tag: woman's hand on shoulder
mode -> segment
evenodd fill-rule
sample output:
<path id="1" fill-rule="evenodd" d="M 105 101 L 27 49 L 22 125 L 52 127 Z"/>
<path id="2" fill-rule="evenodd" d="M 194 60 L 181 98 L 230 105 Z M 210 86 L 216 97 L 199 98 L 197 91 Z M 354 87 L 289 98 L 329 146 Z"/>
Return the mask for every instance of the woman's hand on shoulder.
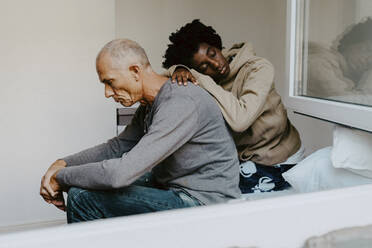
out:
<path id="1" fill-rule="evenodd" d="M 172 75 L 172 81 L 173 83 L 177 83 L 180 85 L 182 85 L 187 86 L 188 82 L 192 82 L 193 84 L 198 85 L 198 84 L 195 78 L 190 71 L 185 68 L 181 67 L 177 67 L 173 74 Z"/>

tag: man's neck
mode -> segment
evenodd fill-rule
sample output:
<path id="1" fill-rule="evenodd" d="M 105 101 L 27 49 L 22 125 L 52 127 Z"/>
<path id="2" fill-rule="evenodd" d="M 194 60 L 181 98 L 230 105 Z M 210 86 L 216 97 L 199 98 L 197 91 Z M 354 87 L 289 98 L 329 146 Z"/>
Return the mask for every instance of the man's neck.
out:
<path id="1" fill-rule="evenodd" d="M 154 101 L 158 93 L 163 85 L 167 82 L 168 79 L 169 78 L 158 74 L 153 71 L 150 71 L 143 74 L 143 91 L 144 89 L 143 99 L 146 103 L 151 105 Z"/>

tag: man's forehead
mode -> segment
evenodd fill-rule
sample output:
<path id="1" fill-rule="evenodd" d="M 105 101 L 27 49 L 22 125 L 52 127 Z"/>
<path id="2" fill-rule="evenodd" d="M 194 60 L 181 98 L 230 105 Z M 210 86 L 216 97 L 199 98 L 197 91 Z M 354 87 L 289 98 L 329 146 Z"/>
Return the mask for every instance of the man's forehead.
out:
<path id="1" fill-rule="evenodd" d="M 106 55 L 101 55 L 97 58 L 96 62 L 96 66 L 97 72 L 101 72 L 106 71 L 112 68 L 113 68 L 113 63 L 111 57 Z"/>
<path id="2" fill-rule="evenodd" d="M 106 77 L 104 76 L 102 72 L 98 71 L 97 72 L 99 79 L 100 83 L 101 81 L 103 84 L 106 79 Z"/>
<path id="3" fill-rule="evenodd" d="M 110 68 L 108 68 L 107 64 L 99 61 L 97 61 L 96 68 L 98 76 L 100 81 L 103 82 L 109 78 L 110 78 L 110 74 L 113 74 L 111 73 L 110 72 Z"/>
<path id="4" fill-rule="evenodd" d="M 99 54 L 96 60 L 96 64 L 98 66 L 96 67 L 101 66 L 110 62 L 111 59 L 110 56 L 107 55 L 107 53 L 103 53 Z"/>

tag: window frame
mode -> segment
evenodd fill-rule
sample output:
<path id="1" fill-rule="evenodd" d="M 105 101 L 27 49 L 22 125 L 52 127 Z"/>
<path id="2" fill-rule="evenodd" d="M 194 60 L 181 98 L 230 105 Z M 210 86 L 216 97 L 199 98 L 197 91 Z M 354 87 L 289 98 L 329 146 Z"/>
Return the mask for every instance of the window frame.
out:
<path id="1" fill-rule="evenodd" d="M 364 106 L 350 103 L 338 102 L 330 100 L 322 99 L 306 96 L 300 96 L 295 93 L 300 81 L 301 76 L 303 59 L 299 50 L 300 46 L 303 45 L 302 40 L 307 37 L 307 29 L 305 25 L 307 24 L 308 15 L 305 11 L 306 5 L 309 1 L 305 0 L 287 0 L 287 25 L 286 60 L 286 79 L 285 90 L 286 94 L 282 97 L 287 107 L 297 113 L 336 123 L 356 128 L 367 131 L 372 132 L 372 107 Z M 302 16 L 301 15 L 300 11 L 303 11 Z M 305 51 L 308 48 L 304 47 Z"/>

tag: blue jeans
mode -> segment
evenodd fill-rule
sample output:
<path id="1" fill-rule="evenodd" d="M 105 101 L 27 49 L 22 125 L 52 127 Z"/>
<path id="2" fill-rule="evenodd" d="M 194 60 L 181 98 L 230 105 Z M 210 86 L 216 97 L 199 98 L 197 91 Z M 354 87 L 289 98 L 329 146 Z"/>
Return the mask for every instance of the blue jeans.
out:
<path id="1" fill-rule="evenodd" d="M 73 223 L 98 219 L 146 213 L 181 208 L 191 207 L 201 205 L 199 201 L 188 194 L 182 191 L 166 190 L 155 188 L 150 172 L 129 186 L 121 189 L 106 191 L 101 191 L 87 190 L 73 187 L 68 191 L 67 206 L 67 223 Z"/>

